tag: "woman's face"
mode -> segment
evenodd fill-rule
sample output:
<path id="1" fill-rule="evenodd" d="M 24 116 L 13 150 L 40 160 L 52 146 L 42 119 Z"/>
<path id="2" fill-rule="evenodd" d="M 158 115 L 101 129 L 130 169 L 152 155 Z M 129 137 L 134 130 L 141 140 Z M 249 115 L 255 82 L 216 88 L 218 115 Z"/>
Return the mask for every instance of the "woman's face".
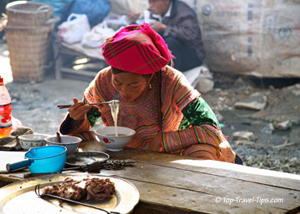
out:
<path id="1" fill-rule="evenodd" d="M 124 72 L 120 72 L 122 73 L 113 74 L 112 77 L 112 83 L 114 87 L 119 93 L 122 98 L 126 101 L 129 102 L 133 101 L 139 97 L 144 91 L 147 86 L 148 88 L 148 80 L 149 78 L 145 76 L 132 73 Z"/>

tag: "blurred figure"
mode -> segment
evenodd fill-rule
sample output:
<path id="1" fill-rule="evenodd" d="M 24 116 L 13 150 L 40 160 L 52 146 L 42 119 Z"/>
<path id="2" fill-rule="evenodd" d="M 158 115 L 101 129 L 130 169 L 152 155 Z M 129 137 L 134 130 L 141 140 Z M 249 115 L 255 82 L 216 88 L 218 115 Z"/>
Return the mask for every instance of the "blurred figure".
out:
<path id="1" fill-rule="evenodd" d="M 201 32 L 198 21 L 196 12 L 189 6 L 186 3 L 179 0 L 149 0 L 149 4 L 150 18 L 149 22 L 151 27 L 162 36 L 175 57 L 174 62 L 174 67 L 181 71 L 186 71 L 195 67 L 202 65 L 205 55 L 204 46 L 202 40 Z"/>

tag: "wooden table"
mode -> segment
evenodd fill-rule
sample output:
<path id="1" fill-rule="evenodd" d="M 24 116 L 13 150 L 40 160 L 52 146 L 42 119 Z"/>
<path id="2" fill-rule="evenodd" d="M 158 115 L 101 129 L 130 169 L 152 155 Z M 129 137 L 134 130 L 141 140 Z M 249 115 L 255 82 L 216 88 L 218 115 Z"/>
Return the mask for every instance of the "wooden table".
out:
<path id="1" fill-rule="evenodd" d="M 120 170 L 101 170 L 100 175 L 121 177 L 131 182 L 138 188 L 140 194 L 140 201 L 133 211 L 134 214 L 177 213 L 298 213 L 300 210 L 300 176 L 292 174 L 260 169 L 233 164 L 215 161 L 201 160 L 189 157 L 138 150 L 126 149 L 120 152 L 108 152 L 112 159 L 132 159 L 136 162 L 133 167 L 126 167 Z M 7 183 L 25 179 L 22 176 L 27 172 L 20 173 L 4 173 L 0 174 L 0 181 Z M 90 142 L 84 142 L 81 146 L 82 151 L 100 150 L 104 150 L 99 144 Z"/>

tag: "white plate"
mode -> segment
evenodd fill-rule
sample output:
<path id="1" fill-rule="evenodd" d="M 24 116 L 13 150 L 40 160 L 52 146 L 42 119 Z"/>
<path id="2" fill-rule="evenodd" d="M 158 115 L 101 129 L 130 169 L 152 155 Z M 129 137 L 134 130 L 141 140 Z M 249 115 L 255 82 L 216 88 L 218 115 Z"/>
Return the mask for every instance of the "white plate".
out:
<path id="1" fill-rule="evenodd" d="M 63 213 L 100 213 L 102 212 L 95 209 L 86 207 L 81 205 L 77 205 L 65 202 L 64 201 L 60 207 L 57 199 L 45 200 L 35 194 L 34 189 L 37 184 L 40 184 L 41 188 L 45 186 L 61 183 L 66 177 L 70 177 L 76 180 L 81 180 L 88 177 L 91 178 L 95 177 L 102 178 L 109 178 L 115 185 L 116 192 L 115 197 L 109 200 L 100 201 L 84 202 L 98 207 L 106 209 L 110 211 L 116 211 L 122 213 L 130 213 L 138 202 L 139 200 L 139 193 L 137 189 L 133 184 L 126 180 L 114 177 L 98 176 L 94 176 L 86 174 L 62 174 L 60 175 L 50 175 L 27 179 L 23 181 L 15 182 L 0 189 L 0 213 L 5 214 L 27 214 L 58 213 L 62 214 Z"/>

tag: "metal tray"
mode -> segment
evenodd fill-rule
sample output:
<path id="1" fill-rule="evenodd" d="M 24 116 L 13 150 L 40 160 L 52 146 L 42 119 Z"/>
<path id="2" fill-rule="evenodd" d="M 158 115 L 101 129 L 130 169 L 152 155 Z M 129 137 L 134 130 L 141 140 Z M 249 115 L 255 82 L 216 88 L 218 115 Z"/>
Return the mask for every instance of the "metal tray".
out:
<path id="1" fill-rule="evenodd" d="M 92 151 L 94 152 L 76 152 L 67 156 L 66 165 L 69 166 L 84 166 L 90 164 L 94 162 L 103 162 L 109 159 L 110 157 L 107 153 L 103 152 L 96 152 Z"/>
<path id="2" fill-rule="evenodd" d="M 34 189 L 37 184 L 40 184 L 41 188 L 50 185 L 61 183 L 66 177 L 70 177 L 77 181 L 87 177 L 91 178 L 95 177 L 104 178 L 108 178 L 115 184 L 116 192 L 115 197 L 109 200 L 88 202 L 95 206 L 112 211 L 116 211 L 122 213 L 130 213 L 138 202 L 139 200 L 139 193 L 136 187 L 128 181 L 115 177 L 99 176 L 95 176 L 79 173 L 77 174 L 67 174 L 44 176 L 28 179 L 10 184 L 0 189 L 0 213 L 5 214 L 9 214 L 13 213 L 15 214 L 28 213 L 32 214 L 66 213 L 95 213 L 100 211 L 80 205 L 77 205 L 64 202 L 60 206 L 58 200 L 46 200 L 42 199 L 35 194 Z"/>

